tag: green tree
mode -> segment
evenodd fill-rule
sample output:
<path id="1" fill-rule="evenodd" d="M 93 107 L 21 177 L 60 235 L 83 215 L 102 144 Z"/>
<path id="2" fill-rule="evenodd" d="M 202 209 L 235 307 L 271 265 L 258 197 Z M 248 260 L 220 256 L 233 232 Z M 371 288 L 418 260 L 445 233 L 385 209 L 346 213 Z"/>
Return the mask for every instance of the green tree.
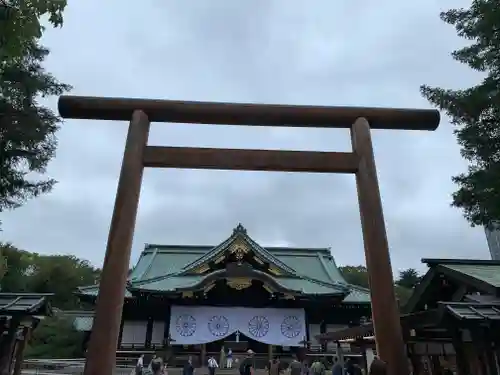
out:
<path id="1" fill-rule="evenodd" d="M 411 296 L 413 292 L 413 290 L 396 284 L 395 287 L 395 294 L 399 304 L 400 308 L 404 306 L 407 302 Z"/>
<path id="2" fill-rule="evenodd" d="M 71 320 L 55 316 L 43 319 L 38 327 L 33 331 L 33 335 L 26 349 L 25 358 L 83 358 L 83 333 L 75 329 Z"/>
<path id="3" fill-rule="evenodd" d="M 397 285 L 410 289 L 414 288 L 420 280 L 421 278 L 417 271 L 413 268 L 408 268 L 410 269 L 404 270 L 399 272 L 399 277 L 396 282 Z"/>
<path id="4" fill-rule="evenodd" d="M 339 268 L 344 278 L 348 283 L 366 288 L 369 288 L 369 283 L 367 270 L 365 266 L 343 266 Z"/>
<path id="5" fill-rule="evenodd" d="M 367 270 L 365 266 L 343 266 L 339 268 L 345 280 L 350 284 L 351 284 L 366 288 L 369 288 L 369 281 L 368 274 Z M 403 284 L 396 282 L 394 286 L 395 294 L 399 301 L 400 306 L 404 306 L 404 305 L 412 294 L 412 287 L 407 286 L 406 282 L 409 282 L 409 280 L 403 282 Z M 405 275 L 413 273 L 409 270 L 401 272 Z M 397 281 L 401 281 L 401 277 L 400 279 Z"/>
<path id="6" fill-rule="evenodd" d="M 44 29 L 40 22 L 41 16 L 48 15 L 50 23 L 54 26 L 60 26 L 62 22 L 62 13 L 66 5 L 66 0 L 7 0 L 8 7 L 0 4 L 0 185 L 0 212 L 18 207 L 28 199 L 51 190 L 55 182 L 53 179 L 40 179 L 32 173 L 43 174 L 48 163 L 54 155 L 57 142 L 55 134 L 61 119 L 50 109 L 39 104 L 39 98 L 54 95 L 59 95 L 70 89 L 70 86 L 60 83 L 50 74 L 45 71 L 41 64 L 50 52 L 38 43 Z"/>
<path id="7" fill-rule="evenodd" d="M 67 0 L 4 0 L 0 2 L 0 27 L 1 43 L 0 48 L 2 60 L 13 59 L 24 56 L 26 52 L 25 48 L 30 45 L 32 41 L 41 37 L 45 28 L 40 21 L 40 17 L 48 15 L 49 23 L 56 27 L 62 26 L 63 20 L 63 12 L 67 4 Z"/>
<path id="8" fill-rule="evenodd" d="M 53 306 L 63 309 L 75 309 L 80 307 L 80 301 L 74 294 L 78 287 L 96 284 L 100 274 L 100 270 L 91 266 L 88 261 L 82 260 L 74 256 L 60 255 L 51 255 L 49 256 L 38 256 L 33 266 L 33 271 L 29 278 L 28 287 L 30 292 L 39 293 L 55 293 L 51 300 Z"/>
<path id="9" fill-rule="evenodd" d="M 51 302 L 53 306 L 63 309 L 76 309 L 80 307 L 79 299 L 74 294 L 79 286 L 93 285 L 99 281 L 100 270 L 92 266 L 86 261 L 73 256 L 61 255 L 42 255 L 21 250 L 9 244 L 0 245 L 4 257 L 6 272 L 0 281 L 1 291 L 8 292 L 54 293 Z"/>
<path id="10" fill-rule="evenodd" d="M 475 70 L 484 73 L 484 79 L 477 85 L 469 88 L 456 90 L 425 86 L 421 86 L 421 92 L 431 103 L 448 114 L 453 124 L 457 126 L 455 133 L 461 148 L 461 154 L 469 163 L 468 172 L 451 178 L 458 186 L 458 190 L 454 193 L 452 205 L 461 209 L 471 225 L 489 225 L 500 221 L 500 52 L 500 8 L 498 0 L 473 0 L 469 9 L 452 9 L 439 15 L 443 21 L 454 26 L 459 36 L 471 41 L 469 45 L 453 52 L 451 57 Z"/>
<path id="11" fill-rule="evenodd" d="M 28 291 L 28 275 L 30 274 L 34 260 L 37 255 L 17 248 L 11 244 L 7 243 L 0 243 L 0 251 L 2 254 L 2 265 L 3 269 L 0 281 L 1 291 L 4 292 L 24 292 Z"/>

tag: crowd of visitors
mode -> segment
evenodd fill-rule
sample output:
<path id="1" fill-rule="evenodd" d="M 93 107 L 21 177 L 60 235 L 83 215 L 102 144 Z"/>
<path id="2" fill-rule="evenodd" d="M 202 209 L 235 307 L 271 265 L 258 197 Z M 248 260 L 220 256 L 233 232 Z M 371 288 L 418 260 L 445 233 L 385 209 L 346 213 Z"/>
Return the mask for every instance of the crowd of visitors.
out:
<path id="1" fill-rule="evenodd" d="M 387 375 L 387 368 L 386 363 L 376 357 L 371 364 L 368 374 L 364 374 L 363 370 L 349 358 L 343 364 L 335 357 L 332 366 L 329 370 L 325 361 L 319 357 L 313 360 L 311 364 L 305 361 L 302 362 L 295 358 L 286 367 L 281 364 L 280 359 L 277 357 L 268 362 L 267 371 L 268 375 L 374 375 Z M 135 375 L 168 375 L 166 367 L 161 358 L 153 357 L 147 367 L 144 367 L 144 355 L 141 355 L 137 361 L 135 369 Z M 216 375 L 220 363 L 225 363 L 225 367 L 229 369 L 233 367 L 233 354 L 230 348 L 226 354 L 222 349 L 219 363 L 214 356 L 210 356 L 207 361 L 208 375 Z M 254 351 L 248 350 L 245 357 L 240 361 L 238 369 L 240 375 L 254 375 Z M 195 370 L 191 356 L 183 367 L 183 375 L 195 375 Z"/>

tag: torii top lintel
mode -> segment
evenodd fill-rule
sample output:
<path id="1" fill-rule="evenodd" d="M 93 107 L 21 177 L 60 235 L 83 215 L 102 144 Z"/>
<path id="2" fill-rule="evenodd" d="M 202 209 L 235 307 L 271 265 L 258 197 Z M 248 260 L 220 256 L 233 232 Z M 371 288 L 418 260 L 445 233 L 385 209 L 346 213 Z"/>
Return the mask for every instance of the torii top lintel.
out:
<path id="1" fill-rule="evenodd" d="M 372 129 L 409 130 L 436 130 L 440 121 L 439 111 L 430 109 L 377 108 L 359 107 L 296 106 L 288 105 L 225 103 L 140 99 L 70 96 L 60 96 L 58 104 L 59 112 L 62 118 L 101 120 L 130 121 L 134 110 L 141 110 L 145 112 L 151 122 L 161 122 L 236 125 L 289 127 L 334 128 L 350 128 L 357 118 L 363 117 L 367 119 Z"/>

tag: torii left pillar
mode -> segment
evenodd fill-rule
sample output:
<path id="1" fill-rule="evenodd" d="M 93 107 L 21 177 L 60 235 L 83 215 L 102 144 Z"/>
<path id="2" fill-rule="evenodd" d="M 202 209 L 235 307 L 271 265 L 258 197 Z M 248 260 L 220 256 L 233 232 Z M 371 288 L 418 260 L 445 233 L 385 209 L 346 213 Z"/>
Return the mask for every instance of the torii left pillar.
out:
<path id="1" fill-rule="evenodd" d="M 115 203 L 107 245 L 106 254 L 101 275 L 99 296 L 103 295 L 107 297 L 103 299 L 98 298 L 94 320 L 88 348 L 87 358 L 93 358 L 93 361 L 86 361 L 84 375 L 93 375 L 102 374 L 102 369 L 115 369 L 115 355 L 111 356 L 107 353 L 114 353 L 117 349 L 127 276 L 134 231 L 144 168 L 142 160 L 143 154 L 147 145 L 150 127 L 149 119 L 143 111 L 137 110 L 133 112 L 129 126 Z M 115 319 L 107 319 L 111 314 Z"/>

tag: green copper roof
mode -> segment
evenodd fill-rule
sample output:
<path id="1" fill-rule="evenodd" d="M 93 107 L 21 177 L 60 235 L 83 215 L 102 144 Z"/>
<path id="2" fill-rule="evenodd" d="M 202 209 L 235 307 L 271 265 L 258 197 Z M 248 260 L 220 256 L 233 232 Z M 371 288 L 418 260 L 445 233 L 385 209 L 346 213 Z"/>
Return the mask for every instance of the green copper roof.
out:
<path id="1" fill-rule="evenodd" d="M 249 237 L 242 226 L 238 226 L 230 237 L 219 245 L 215 246 L 180 246 L 147 244 L 138 261 L 129 276 L 129 287 L 146 291 L 174 291 L 178 288 L 184 288 L 193 286 L 202 281 L 206 275 L 195 275 L 183 273 L 218 256 L 237 238 L 242 239 L 250 246 L 253 251 L 284 272 L 282 276 L 273 276 L 275 281 L 283 287 L 292 291 L 314 295 L 342 293 L 350 293 L 343 301 L 355 303 L 370 303 L 369 292 L 365 289 L 348 285 L 342 276 L 328 248 L 314 248 L 262 247 Z M 85 294 L 96 293 L 96 286 L 92 287 L 80 288 L 80 292 Z"/>
<path id="2" fill-rule="evenodd" d="M 492 287 L 496 288 L 500 288 L 500 261 L 490 260 L 460 259 L 426 259 L 422 259 L 422 262 L 428 264 L 431 268 L 436 267 L 440 267 L 444 270 L 450 270 L 477 280 L 484 283 L 488 284 Z"/>
<path id="3" fill-rule="evenodd" d="M 461 273 L 477 279 L 487 283 L 495 287 L 500 287 L 500 265 L 486 265 L 448 264 L 442 264 L 441 266 Z"/>
<path id="4" fill-rule="evenodd" d="M 414 289 L 414 291 L 404 308 L 406 313 L 417 311 L 423 309 L 425 305 L 432 303 L 436 303 L 436 293 L 426 291 L 439 288 L 442 282 L 442 278 L 452 281 L 458 291 L 460 287 L 465 287 L 468 293 L 475 292 L 479 292 L 482 298 L 494 298 L 500 291 L 500 261 L 488 260 L 464 259 L 455 259 L 425 258 L 421 261 L 428 265 L 429 269 L 420 282 Z"/>
<path id="5" fill-rule="evenodd" d="M 348 303 L 357 303 L 366 304 L 371 302 L 370 293 L 368 289 L 364 288 L 358 286 L 350 285 L 351 291 L 349 295 L 343 300 L 343 302 Z"/>
<path id="6" fill-rule="evenodd" d="M 145 249 L 141 255 L 136 265 L 129 276 L 130 282 L 152 279 L 170 274 L 176 273 L 208 252 L 213 247 L 191 246 L 170 246 L 146 245 Z"/>

